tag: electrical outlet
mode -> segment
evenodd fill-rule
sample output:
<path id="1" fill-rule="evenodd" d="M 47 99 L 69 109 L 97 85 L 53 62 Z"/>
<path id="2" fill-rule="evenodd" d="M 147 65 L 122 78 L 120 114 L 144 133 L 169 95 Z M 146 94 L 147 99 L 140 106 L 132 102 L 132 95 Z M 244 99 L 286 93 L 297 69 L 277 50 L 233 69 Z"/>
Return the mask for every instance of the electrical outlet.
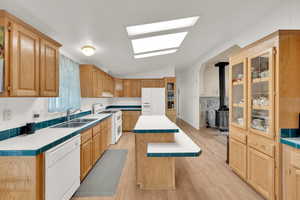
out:
<path id="1" fill-rule="evenodd" d="M 12 114 L 11 110 L 9 109 L 4 109 L 3 112 L 3 121 L 6 121 L 11 120 Z"/>

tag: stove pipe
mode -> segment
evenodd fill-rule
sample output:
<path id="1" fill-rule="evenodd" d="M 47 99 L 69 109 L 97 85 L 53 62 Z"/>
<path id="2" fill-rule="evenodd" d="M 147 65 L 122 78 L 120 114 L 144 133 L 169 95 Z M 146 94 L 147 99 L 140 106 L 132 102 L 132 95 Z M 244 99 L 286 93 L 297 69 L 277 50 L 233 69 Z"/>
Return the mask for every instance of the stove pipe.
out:
<path id="1" fill-rule="evenodd" d="M 221 110 L 225 108 L 226 109 L 228 109 L 226 105 L 225 104 L 225 95 L 226 97 L 225 92 L 226 92 L 225 83 L 225 67 L 230 64 L 227 62 L 220 62 L 215 64 L 215 67 L 219 67 L 219 92 L 220 104 L 220 108 Z"/>
<path id="2" fill-rule="evenodd" d="M 225 67 L 230 64 L 227 62 L 220 62 L 215 64 L 216 67 L 219 67 L 219 92 L 220 106 L 218 110 L 216 112 L 216 127 L 218 127 L 220 131 L 228 131 L 228 119 L 229 111 L 228 107 L 225 104 L 226 91 L 225 78 Z"/>

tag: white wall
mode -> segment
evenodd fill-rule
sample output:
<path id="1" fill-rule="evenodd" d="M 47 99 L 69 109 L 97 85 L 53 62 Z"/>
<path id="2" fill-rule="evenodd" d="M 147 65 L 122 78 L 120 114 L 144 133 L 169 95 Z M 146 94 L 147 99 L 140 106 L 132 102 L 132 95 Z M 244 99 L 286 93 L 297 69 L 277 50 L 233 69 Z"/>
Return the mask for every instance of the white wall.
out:
<path id="1" fill-rule="evenodd" d="M 112 105 L 141 105 L 141 98 L 127 98 L 123 97 L 125 98 L 113 98 Z"/>
<path id="2" fill-rule="evenodd" d="M 29 122 L 33 120 L 33 114 L 40 114 L 40 118 L 35 121 L 43 121 L 63 116 L 67 113 L 48 113 L 48 98 L 0 98 L 0 131 L 25 125 L 28 121 Z M 95 103 L 102 103 L 105 105 L 109 105 L 112 103 L 112 99 L 107 98 L 95 99 L 83 98 L 81 101 L 81 107 L 82 111 L 91 110 L 91 105 Z M 11 110 L 11 119 L 7 121 L 4 121 L 3 110 Z"/>
<path id="3" fill-rule="evenodd" d="M 197 105 L 196 102 L 200 101 L 199 100 L 199 87 L 198 80 L 194 73 L 197 73 L 194 68 L 188 68 L 182 71 L 180 70 L 176 70 L 176 76 L 177 98 L 177 116 L 190 124 L 195 127 L 199 127 L 199 121 L 196 116 L 198 112 L 195 110 Z"/>
<path id="4" fill-rule="evenodd" d="M 199 100 L 200 92 L 202 93 L 204 89 L 204 68 L 207 62 L 215 56 L 236 45 L 243 47 L 271 33 L 280 29 L 300 29 L 300 0 L 284 0 L 280 6 L 271 13 L 266 13 L 266 16 L 259 21 L 253 22 L 253 26 L 248 26 L 244 32 L 238 33 L 231 40 L 229 39 L 219 46 L 203 55 L 199 55 L 199 59 L 195 64 L 178 69 L 176 69 L 176 79 L 181 81 L 176 84 L 180 89 L 182 94 L 184 94 L 186 98 L 181 97 L 180 108 L 180 117 L 189 123 L 194 127 L 198 129 L 199 127 Z M 200 90 L 196 90 L 197 87 Z"/>
<path id="5" fill-rule="evenodd" d="M 141 73 L 129 74 L 125 76 L 120 76 L 120 78 L 157 78 L 170 77 L 174 77 L 175 75 L 175 68 L 172 66 L 168 67 L 162 67 L 158 69 L 146 72 Z"/>
<path id="6" fill-rule="evenodd" d="M 206 66 L 203 73 L 203 91 L 200 91 L 200 96 L 209 97 L 218 97 L 219 95 L 219 68 L 218 68 L 213 65 L 206 65 Z M 229 73 L 229 69 L 227 66 L 225 69 L 225 74 L 226 92 L 226 96 L 228 96 L 228 85 Z"/>

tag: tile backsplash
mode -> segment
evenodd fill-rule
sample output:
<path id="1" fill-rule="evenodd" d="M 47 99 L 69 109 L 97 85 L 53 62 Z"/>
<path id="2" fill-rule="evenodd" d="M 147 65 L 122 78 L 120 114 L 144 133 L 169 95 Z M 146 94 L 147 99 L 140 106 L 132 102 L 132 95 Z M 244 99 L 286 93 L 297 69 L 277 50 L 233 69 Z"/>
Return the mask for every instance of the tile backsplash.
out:
<path id="1" fill-rule="evenodd" d="M 27 123 L 32 121 L 39 122 L 45 121 L 65 116 L 66 114 L 65 112 L 59 113 L 60 112 L 52 113 L 48 113 L 48 98 L 0 98 L 0 131 L 14 128 L 23 126 Z M 81 110 L 84 111 L 91 110 L 91 105 L 95 103 L 101 103 L 105 106 L 112 105 L 112 99 L 106 98 L 83 98 L 81 101 Z M 33 114 L 39 114 L 40 117 L 37 119 L 33 119 Z M 6 112 L 10 112 L 10 117 L 4 116 L 8 113 Z"/>
<path id="2" fill-rule="evenodd" d="M 65 112 L 59 113 L 61 112 L 51 113 L 48 112 L 48 98 L 0 98 L 0 131 L 11 129 L 23 126 L 27 123 L 32 121 L 39 122 L 45 121 L 62 117 L 63 117 L 67 114 Z M 95 103 L 102 103 L 104 107 L 111 105 L 141 105 L 141 98 L 81 98 L 81 111 L 86 111 L 91 110 L 91 105 Z M 33 119 L 33 114 L 39 114 L 40 117 L 37 119 Z M 9 112 L 9 117 L 7 116 L 7 112 Z"/>

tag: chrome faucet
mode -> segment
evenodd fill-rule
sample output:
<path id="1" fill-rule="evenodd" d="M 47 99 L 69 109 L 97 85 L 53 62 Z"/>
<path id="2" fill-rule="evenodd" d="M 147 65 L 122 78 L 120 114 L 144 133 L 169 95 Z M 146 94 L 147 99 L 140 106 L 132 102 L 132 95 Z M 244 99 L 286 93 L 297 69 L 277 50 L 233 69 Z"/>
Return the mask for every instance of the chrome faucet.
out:
<path id="1" fill-rule="evenodd" d="M 93 114 L 97 114 L 96 112 L 96 108 L 99 104 L 99 106 L 103 107 L 103 104 L 101 103 L 94 103 L 96 104 L 92 104 L 92 112 Z"/>
<path id="2" fill-rule="evenodd" d="M 67 121 L 70 121 L 71 115 L 72 114 L 78 111 L 79 110 L 81 109 L 75 109 L 73 112 L 71 108 L 68 109 L 67 109 L 66 113 Z"/>

